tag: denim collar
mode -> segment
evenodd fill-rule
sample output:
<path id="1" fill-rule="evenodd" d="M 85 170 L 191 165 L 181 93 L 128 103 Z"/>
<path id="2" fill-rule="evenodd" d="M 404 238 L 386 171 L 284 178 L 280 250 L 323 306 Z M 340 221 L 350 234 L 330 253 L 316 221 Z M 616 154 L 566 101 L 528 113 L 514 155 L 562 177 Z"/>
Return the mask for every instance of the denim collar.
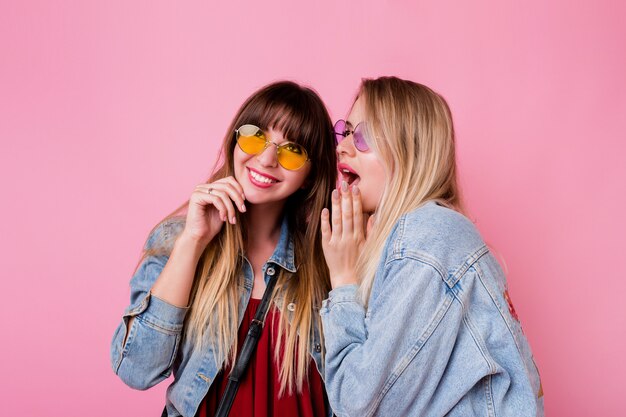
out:
<path id="1" fill-rule="evenodd" d="M 280 266 L 284 269 L 290 272 L 295 273 L 297 270 L 294 263 L 294 244 L 293 239 L 289 231 L 288 221 L 286 216 L 284 216 L 282 221 L 280 235 L 278 243 L 272 255 L 268 261 L 276 264 Z"/>
<path id="2" fill-rule="evenodd" d="M 294 263 L 295 255 L 294 242 L 289 230 L 287 217 L 285 216 L 282 220 L 279 240 L 271 256 L 263 266 L 263 274 L 269 265 L 269 264 L 273 263 L 292 273 L 297 273 L 297 268 Z M 245 253 L 241 253 L 242 257 L 247 259 Z"/>

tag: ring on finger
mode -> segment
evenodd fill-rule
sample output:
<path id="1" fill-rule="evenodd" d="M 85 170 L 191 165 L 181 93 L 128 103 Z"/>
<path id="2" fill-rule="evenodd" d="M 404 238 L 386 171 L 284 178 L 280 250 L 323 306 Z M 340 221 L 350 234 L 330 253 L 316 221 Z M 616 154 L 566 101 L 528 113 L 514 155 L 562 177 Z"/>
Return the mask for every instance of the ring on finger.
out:
<path id="1" fill-rule="evenodd" d="M 209 188 L 205 190 L 206 193 L 210 195 L 212 194 L 213 190 L 213 188 Z"/>

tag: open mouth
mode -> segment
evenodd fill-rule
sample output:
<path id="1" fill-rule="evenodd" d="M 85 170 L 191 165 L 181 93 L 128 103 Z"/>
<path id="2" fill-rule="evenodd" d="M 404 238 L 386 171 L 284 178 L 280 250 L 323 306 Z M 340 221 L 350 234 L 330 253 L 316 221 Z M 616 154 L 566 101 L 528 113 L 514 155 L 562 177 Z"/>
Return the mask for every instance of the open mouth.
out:
<path id="1" fill-rule="evenodd" d="M 339 164 L 338 168 L 341 175 L 341 180 L 346 182 L 349 186 L 353 186 L 357 184 L 360 180 L 360 176 L 349 166 L 345 164 Z"/>

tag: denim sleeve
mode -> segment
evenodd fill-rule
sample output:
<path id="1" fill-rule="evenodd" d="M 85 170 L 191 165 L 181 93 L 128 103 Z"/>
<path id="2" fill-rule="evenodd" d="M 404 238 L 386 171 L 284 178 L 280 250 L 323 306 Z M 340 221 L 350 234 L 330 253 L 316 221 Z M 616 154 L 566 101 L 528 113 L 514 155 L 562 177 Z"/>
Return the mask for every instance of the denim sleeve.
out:
<path id="1" fill-rule="evenodd" d="M 130 284 L 131 290 L 130 305 L 126 308 L 122 320 L 114 334 L 111 346 L 111 362 L 114 372 L 129 386 L 136 389 L 147 389 L 168 377 L 171 373 L 171 369 L 178 350 L 183 328 L 183 324 L 187 309 L 174 306 L 150 294 L 150 290 L 166 264 L 168 256 L 149 256 L 141 264 L 132 278 Z M 135 318 L 130 327 L 128 325 L 131 317 Z"/>
<path id="2" fill-rule="evenodd" d="M 368 311 L 356 299 L 357 285 L 340 287 L 331 291 L 328 299 L 324 301 L 320 312 L 324 329 L 326 352 L 325 361 L 327 394 L 336 416 L 369 416 L 375 413 L 378 406 L 391 387 L 410 363 L 419 355 L 433 355 L 436 349 L 422 349 L 443 317 L 447 313 L 451 298 L 446 295 L 446 290 L 438 273 L 434 268 L 411 259 L 398 259 L 387 263 L 383 273 L 377 276 L 376 295 L 370 299 Z M 434 369 L 424 369 L 423 376 Z M 428 362 L 437 365 L 428 358 L 421 358 Z"/>

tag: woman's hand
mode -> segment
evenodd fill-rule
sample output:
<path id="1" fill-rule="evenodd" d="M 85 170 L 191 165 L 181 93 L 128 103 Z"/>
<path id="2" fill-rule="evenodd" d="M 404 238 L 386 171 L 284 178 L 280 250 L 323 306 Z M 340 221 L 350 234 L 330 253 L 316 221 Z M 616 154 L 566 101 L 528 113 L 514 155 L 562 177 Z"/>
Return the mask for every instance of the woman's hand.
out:
<path id="1" fill-rule="evenodd" d="M 321 216 L 322 248 L 330 273 L 331 284 L 333 288 L 346 285 L 358 283 L 355 270 L 358 257 L 365 240 L 365 217 L 362 211 L 361 195 L 359 190 L 355 185 L 350 191 L 345 180 L 341 188 L 341 193 L 335 189 L 332 194 L 332 220 L 328 209 L 323 209 Z"/>
<path id="2" fill-rule="evenodd" d="M 235 211 L 246 212 L 245 197 L 242 186 L 231 176 L 216 181 L 208 184 L 204 183 L 197 185 L 190 198 L 185 227 L 182 235 L 205 246 L 214 238 L 221 229 L 224 222 L 228 221 L 232 224 L 236 223 Z"/>

